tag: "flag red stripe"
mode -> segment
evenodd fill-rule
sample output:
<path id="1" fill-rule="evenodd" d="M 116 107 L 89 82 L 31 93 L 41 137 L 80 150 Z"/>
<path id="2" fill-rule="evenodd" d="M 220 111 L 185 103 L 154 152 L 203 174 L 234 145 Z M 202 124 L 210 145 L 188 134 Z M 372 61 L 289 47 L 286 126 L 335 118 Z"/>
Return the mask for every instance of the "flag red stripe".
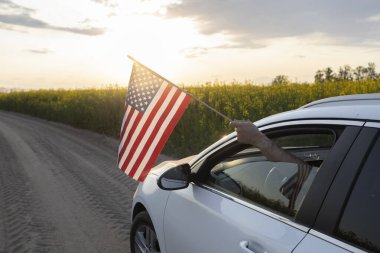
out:
<path id="1" fill-rule="evenodd" d="M 134 132 L 136 127 L 142 116 L 137 112 L 137 115 L 133 121 L 132 120 L 133 115 L 135 114 L 136 110 L 135 108 L 131 107 L 131 109 L 128 116 L 129 117 L 128 124 L 125 124 L 125 129 L 127 129 L 129 125 L 130 126 L 130 130 L 125 138 L 124 144 L 120 143 L 121 146 L 121 144 L 123 145 L 121 149 L 120 148 L 120 153 L 124 153 L 126 148 L 126 143 L 128 143 L 130 139 Z M 123 138 L 125 134 L 122 137 L 121 135 L 121 143 L 123 139 Z M 121 155 L 120 157 L 122 157 Z"/>
<path id="2" fill-rule="evenodd" d="M 133 156 L 137 148 L 144 136 L 147 130 L 151 125 L 151 122 L 164 101 L 168 95 L 171 89 L 171 85 L 168 85 L 163 92 L 161 96 L 150 113 L 139 133 L 138 137 L 137 137 L 132 146 L 129 153 L 122 166 L 122 169 L 125 173 L 126 168 Z"/>
<path id="3" fill-rule="evenodd" d="M 159 120 L 157 122 L 152 132 L 147 141 L 144 145 L 144 147 L 139 155 L 139 156 L 131 170 L 128 174 L 131 177 L 133 177 L 136 171 L 140 165 L 152 143 L 161 127 L 171 110 L 181 93 L 181 91 L 177 89 L 171 100 L 165 109 Z"/>
<path id="4" fill-rule="evenodd" d="M 144 180 L 152 167 L 163 148 L 166 142 L 174 128 L 183 114 L 189 103 L 191 99 L 190 95 L 186 95 L 184 99 L 167 128 L 165 129 L 164 133 L 154 151 L 150 159 L 141 173 L 138 179 L 138 181 L 144 181 Z"/>
<path id="5" fill-rule="evenodd" d="M 140 122 L 143 115 L 144 114 L 138 113 L 136 119 L 132 122 L 132 126 L 125 141 L 121 151 L 119 152 L 123 155 L 120 156 L 120 161 L 123 156 L 124 156 L 126 148 L 127 148 L 128 144 L 134 133 L 139 123 Z M 124 173 L 125 171 L 125 166 L 121 166 L 120 168 Z M 134 109 L 133 113 L 135 111 Z M 133 114 L 132 111 L 131 113 Z"/>
<path id="6" fill-rule="evenodd" d="M 136 109 L 131 106 L 128 106 L 132 109 L 129 111 L 128 118 L 128 122 L 126 121 L 124 125 L 123 129 L 127 129 L 129 125 L 133 124 L 132 125 L 134 126 L 135 121 L 136 123 L 136 117 L 135 119 L 132 123 L 131 121 L 134 113 L 135 113 Z M 124 153 L 126 146 L 125 148 L 125 143 L 127 143 L 128 139 L 128 137 L 132 134 L 129 131 L 125 139 L 123 146 L 120 150 L 119 153 Z M 125 130 L 124 133 L 124 134 L 120 136 L 120 145 L 122 144 L 121 142 L 123 139 L 125 134 Z M 134 131 L 135 128 L 131 128 L 131 131 Z"/>

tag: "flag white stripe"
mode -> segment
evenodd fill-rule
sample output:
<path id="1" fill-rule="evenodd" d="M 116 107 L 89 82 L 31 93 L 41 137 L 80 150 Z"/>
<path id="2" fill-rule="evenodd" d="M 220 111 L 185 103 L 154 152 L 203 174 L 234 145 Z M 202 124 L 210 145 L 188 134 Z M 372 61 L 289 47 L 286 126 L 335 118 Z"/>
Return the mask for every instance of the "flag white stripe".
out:
<path id="1" fill-rule="evenodd" d="M 119 146 L 119 153 L 120 151 L 124 145 L 125 142 L 127 138 L 128 134 L 132 127 L 139 113 L 137 110 L 135 110 L 132 115 L 130 120 L 127 126 L 126 125 L 126 130 L 123 137 L 122 138 L 122 139 Z M 131 108 L 130 105 L 129 108 Z M 124 151 L 124 153 L 123 156 L 125 153 Z"/>
<path id="2" fill-rule="evenodd" d="M 124 127 L 125 123 L 125 122 L 127 118 L 127 114 L 128 115 L 131 108 L 128 104 L 128 106 L 126 105 L 124 106 L 127 106 L 127 110 L 125 111 L 124 116 L 123 118 L 121 127 L 120 131 L 121 133 Z"/>
<path id="3" fill-rule="evenodd" d="M 133 114 L 130 121 L 129 122 L 127 126 L 127 128 L 128 134 L 125 134 L 125 136 L 123 136 L 123 146 L 124 146 L 127 138 L 133 126 L 134 125 L 137 118 L 137 116 L 141 113 L 137 110 L 134 110 Z M 120 157 L 119 168 L 121 169 L 124 162 L 121 162 L 126 159 L 128 155 L 127 150 L 125 147 L 123 154 L 122 152 L 122 156 Z M 130 144 L 130 139 L 129 142 Z"/>
<path id="4" fill-rule="evenodd" d="M 121 128 L 120 132 L 122 133 L 122 132 L 124 128 L 125 123 L 131 109 L 131 107 L 129 106 L 127 106 L 127 110 L 125 111 L 123 119 Z M 122 140 L 120 141 L 119 148 L 119 153 L 122 147 L 122 143 L 125 141 L 126 135 L 127 132 L 128 134 L 128 129 L 126 129 L 125 133 L 124 131 L 124 136 L 121 137 L 125 140 L 124 141 Z"/>
<path id="5" fill-rule="evenodd" d="M 147 109 L 144 113 L 131 139 L 119 164 L 123 165 L 128 155 L 142 128 L 145 124 L 150 114 L 155 106 L 157 102 L 161 97 L 164 91 L 168 84 L 165 80 L 153 99 Z"/>
<path id="6" fill-rule="evenodd" d="M 134 179 L 138 180 L 138 179 L 146 165 L 150 158 L 153 152 L 161 139 L 162 135 L 178 110 L 178 109 L 182 103 L 186 96 L 186 94 L 185 93 L 181 93 L 177 100 L 175 104 L 172 108 L 168 116 L 163 123 L 158 132 L 149 149 L 145 155 L 143 160 L 137 170 L 133 177 Z"/>
<path id="7" fill-rule="evenodd" d="M 120 148 L 121 150 L 123 146 L 126 141 L 127 138 L 129 134 L 129 132 L 133 126 L 135 122 L 138 115 L 139 115 L 139 111 L 135 110 L 133 113 L 133 116 L 132 114 L 131 119 L 128 124 L 127 127 L 126 131 L 123 137 L 123 140 L 121 144 L 121 148 Z M 121 160 L 123 157 L 125 161 L 127 154 L 126 155 L 126 150 L 123 151 L 125 152 L 121 153 L 122 156 L 120 158 L 119 167 L 120 169 L 123 163 L 121 163 Z"/>
<path id="8" fill-rule="evenodd" d="M 134 153 L 132 158 L 128 165 L 127 170 L 126 168 L 125 173 L 129 174 L 140 154 L 146 143 L 148 139 L 151 135 L 154 129 L 154 127 L 149 127 L 145 133 L 136 150 L 133 151 Z M 168 106 L 174 95 L 177 90 L 176 88 L 172 88 L 157 112 L 154 116 L 153 120 L 151 121 L 150 125 L 155 126 L 163 113 Z"/>

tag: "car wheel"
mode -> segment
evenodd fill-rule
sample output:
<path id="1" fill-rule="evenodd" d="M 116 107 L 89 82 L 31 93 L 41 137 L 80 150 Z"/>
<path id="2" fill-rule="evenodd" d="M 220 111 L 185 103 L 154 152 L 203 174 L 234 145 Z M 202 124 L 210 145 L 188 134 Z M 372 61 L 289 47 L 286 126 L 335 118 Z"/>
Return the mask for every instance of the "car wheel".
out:
<path id="1" fill-rule="evenodd" d="M 130 238 L 131 248 L 131 253 L 155 253 L 160 252 L 160 249 L 156 233 L 151 220 L 147 212 L 143 211 L 136 215 L 137 216 L 133 219 Z"/>

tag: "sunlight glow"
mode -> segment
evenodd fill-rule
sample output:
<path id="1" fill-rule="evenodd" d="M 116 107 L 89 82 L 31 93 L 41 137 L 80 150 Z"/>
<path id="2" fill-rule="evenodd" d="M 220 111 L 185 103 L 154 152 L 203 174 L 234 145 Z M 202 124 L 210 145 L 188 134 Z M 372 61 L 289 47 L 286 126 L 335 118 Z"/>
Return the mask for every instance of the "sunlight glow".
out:
<path id="1" fill-rule="evenodd" d="M 277 75 L 287 75 L 293 81 L 313 81 L 313 76 L 316 70 L 328 67 L 335 69 L 348 63 L 353 67 L 371 62 L 380 65 L 380 43 L 373 37 L 363 38 L 350 44 L 342 37 L 316 31 L 287 37 L 283 36 L 270 38 L 240 35 L 239 30 L 226 32 L 223 27 L 215 32 L 200 33 L 201 24 L 199 20 L 181 15 L 165 17 L 168 5 L 178 3 L 184 0 L 91 0 L 43 1 L 37 0 L 11 0 L 0 3 L 6 6 L 8 2 L 13 4 L 0 10 L 0 15 L 14 15 L 15 24 L 0 21 L 0 47 L 2 48 L 0 86 L 11 87 L 43 88 L 50 87 L 81 87 L 117 84 L 124 86 L 128 84 L 132 62 L 126 57 L 129 55 L 176 84 L 201 84 L 214 81 L 268 83 Z M 379 14 L 374 14 L 360 21 L 369 26 L 379 24 Z M 240 6 L 236 4 L 236 9 L 230 12 L 239 11 Z M 198 9 L 203 13 L 208 17 L 204 9 Z M 86 34 L 87 29 L 96 32 Z"/>

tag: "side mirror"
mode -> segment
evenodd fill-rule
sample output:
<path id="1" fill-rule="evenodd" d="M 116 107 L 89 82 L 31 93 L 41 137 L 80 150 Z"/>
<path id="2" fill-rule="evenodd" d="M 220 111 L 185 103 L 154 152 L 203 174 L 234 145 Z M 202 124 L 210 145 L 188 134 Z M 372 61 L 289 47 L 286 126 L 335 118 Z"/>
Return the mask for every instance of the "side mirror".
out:
<path id="1" fill-rule="evenodd" d="M 187 188 L 189 184 L 191 172 L 189 164 L 182 164 L 168 170 L 159 177 L 158 181 L 158 185 L 161 189 L 166 190 L 177 190 Z"/>

